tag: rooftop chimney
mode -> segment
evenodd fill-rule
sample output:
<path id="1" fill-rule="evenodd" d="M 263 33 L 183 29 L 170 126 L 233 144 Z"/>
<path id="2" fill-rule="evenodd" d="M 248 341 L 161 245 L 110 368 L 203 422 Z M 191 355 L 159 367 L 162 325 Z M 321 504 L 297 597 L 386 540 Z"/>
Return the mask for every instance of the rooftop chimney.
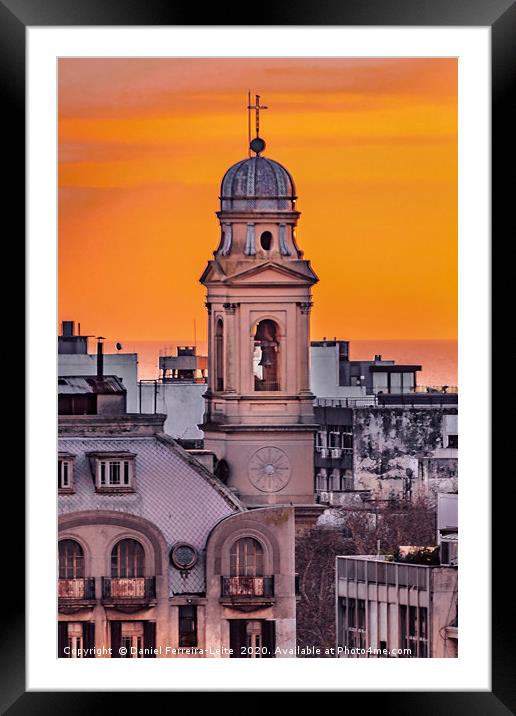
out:
<path id="1" fill-rule="evenodd" d="M 103 343 L 104 337 L 99 336 L 97 340 L 97 378 L 103 378 Z"/>
<path id="2" fill-rule="evenodd" d="M 73 337 L 74 335 L 74 321 L 62 321 L 62 336 L 67 337 Z"/>

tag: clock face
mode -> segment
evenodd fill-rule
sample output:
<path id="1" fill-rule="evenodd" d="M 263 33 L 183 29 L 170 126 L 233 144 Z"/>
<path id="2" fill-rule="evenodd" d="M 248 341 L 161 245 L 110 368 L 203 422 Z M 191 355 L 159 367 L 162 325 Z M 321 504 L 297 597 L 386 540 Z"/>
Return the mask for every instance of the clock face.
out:
<path id="1" fill-rule="evenodd" d="M 276 492 L 284 488 L 289 483 L 291 472 L 291 468 L 289 459 L 286 453 L 282 450 L 276 447 L 263 447 L 258 450 L 251 456 L 248 469 L 250 482 L 259 490 L 263 492 Z"/>

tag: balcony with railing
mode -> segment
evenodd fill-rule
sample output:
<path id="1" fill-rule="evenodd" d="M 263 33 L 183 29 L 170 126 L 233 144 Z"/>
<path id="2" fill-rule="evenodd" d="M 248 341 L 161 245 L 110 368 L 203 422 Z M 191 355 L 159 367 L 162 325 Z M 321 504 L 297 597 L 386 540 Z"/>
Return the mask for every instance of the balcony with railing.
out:
<path id="1" fill-rule="evenodd" d="M 91 606 L 95 600 L 95 577 L 88 577 L 86 578 L 60 578 L 58 581 L 58 605 L 60 610 L 67 607 L 76 608 Z"/>
<path id="2" fill-rule="evenodd" d="M 236 605 L 252 608 L 274 603 L 274 576 L 231 576 L 229 577 L 221 576 L 221 603 L 235 606 Z"/>
<path id="3" fill-rule="evenodd" d="M 156 601 L 156 596 L 155 577 L 114 577 L 112 578 L 102 577 L 102 604 L 115 607 L 139 607 L 148 606 Z"/>

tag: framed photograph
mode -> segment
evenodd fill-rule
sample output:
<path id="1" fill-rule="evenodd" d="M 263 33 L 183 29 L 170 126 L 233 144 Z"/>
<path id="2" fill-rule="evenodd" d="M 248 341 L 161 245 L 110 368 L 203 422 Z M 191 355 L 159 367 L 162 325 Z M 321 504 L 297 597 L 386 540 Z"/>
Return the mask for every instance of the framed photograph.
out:
<path id="1" fill-rule="evenodd" d="M 356 691 L 399 713 L 453 711 L 502 714 L 515 707 L 505 619 L 492 605 L 490 423 L 490 217 L 503 224 L 510 189 L 500 179 L 507 150 L 508 78 L 514 67 L 514 5 L 507 0 L 482 4 L 386 2 L 272 12 L 260 26 L 238 13 L 226 24 L 209 9 L 200 26 L 163 2 L 123 6 L 3 0 L 1 49 L 14 198 L 27 218 L 27 453 L 26 508 L 26 610 L 14 608 L 4 630 L 2 708 L 9 714 L 101 708 L 100 691 Z M 10 575 L 20 574 L 21 533 L 16 558 Z"/>

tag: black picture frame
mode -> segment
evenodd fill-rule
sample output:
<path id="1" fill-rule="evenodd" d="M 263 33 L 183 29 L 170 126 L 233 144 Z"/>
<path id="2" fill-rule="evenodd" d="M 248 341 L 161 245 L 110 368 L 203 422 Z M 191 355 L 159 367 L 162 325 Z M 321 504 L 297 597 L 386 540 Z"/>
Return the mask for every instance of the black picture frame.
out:
<path id="1" fill-rule="evenodd" d="M 162 0 L 0 0 L 0 70 L 2 94 L 3 144 L 4 171 L 8 166 L 8 198 L 3 211 L 17 217 L 11 233 L 11 243 L 23 263 L 25 200 L 25 39 L 27 26 L 172 25 L 242 25 L 481 26 L 491 28 L 492 48 L 492 230 L 502 244 L 514 211 L 514 179 L 507 180 L 514 131 L 510 121 L 514 102 L 510 92 L 510 80 L 515 76 L 516 6 L 512 0 L 348 0 L 344 2 L 263 4 L 257 14 L 253 7 L 212 4 L 202 9 L 202 23 L 198 23 L 200 7 Z M 372 692 L 355 694 L 368 712 L 374 709 L 381 713 L 431 715 L 464 713 L 470 716 L 503 715 L 516 712 L 513 646 L 514 611 L 510 597 L 510 554 L 504 552 L 503 525 L 511 523 L 514 501 L 509 495 L 515 480 L 507 473 L 500 478 L 508 478 L 503 486 L 493 490 L 493 603 L 501 606 L 492 610 L 492 692 Z M 10 598 L 1 624 L 0 677 L 0 709 L 12 716 L 49 712 L 53 714 L 102 712 L 106 707 L 107 693 L 25 692 L 25 622 L 23 577 L 19 559 L 25 542 L 22 515 L 10 530 L 17 530 L 4 545 L 5 587 Z M 23 482 L 19 473 L 9 496 L 12 505 L 24 505 Z M 495 309 L 504 303 L 504 287 L 512 284 L 498 281 L 493 303 Z M 503 432 L 496 432 L 493 443 L 493 454 L 506 447 Z M 114 693 L 120 709 L 127 697 Z M 130 706 L 135 707 L 140 697 L 132 692 Z M 346 693 L 345 702 L 347 707 L 352 694 Z M 18 391 L 17 404 L 24 404 Z"/>

